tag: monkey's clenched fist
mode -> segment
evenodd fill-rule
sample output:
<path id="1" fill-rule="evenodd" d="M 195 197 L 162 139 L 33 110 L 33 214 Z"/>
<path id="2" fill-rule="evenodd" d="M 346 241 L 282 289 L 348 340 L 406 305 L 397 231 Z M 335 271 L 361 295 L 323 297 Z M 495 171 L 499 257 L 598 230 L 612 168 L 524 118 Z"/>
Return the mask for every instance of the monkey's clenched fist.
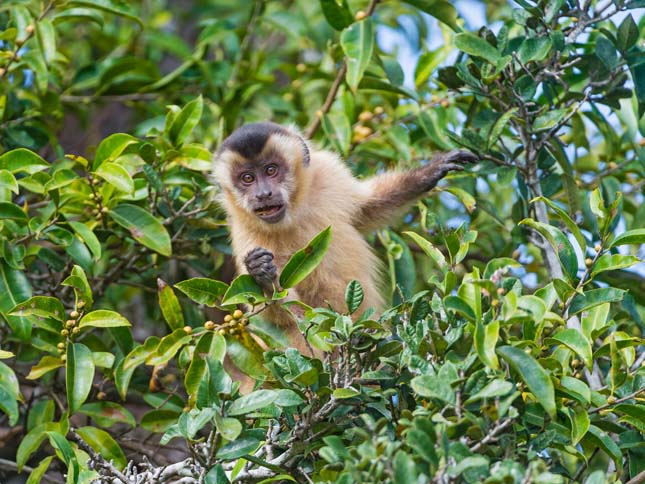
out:
<path id="1" fill-rule="evenodd" d="M 273 262 L 274 257 L 273 253 L 266 249 L 261 247 L 256 247 L 247 254 L 244 260 L 244 264 L 248 272 L 263 289 L 267 293 L 272 293 L 275 285 L 277 285 L 277 269 Z"/>

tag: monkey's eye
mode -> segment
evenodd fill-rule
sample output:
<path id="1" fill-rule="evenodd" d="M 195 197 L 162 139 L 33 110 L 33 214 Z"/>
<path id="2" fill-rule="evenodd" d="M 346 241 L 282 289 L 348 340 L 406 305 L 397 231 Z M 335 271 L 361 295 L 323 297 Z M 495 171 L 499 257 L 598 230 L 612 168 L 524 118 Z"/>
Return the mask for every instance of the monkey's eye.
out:
<path id="1" fill-rule="evenodd" d="M 272 177 L 276 176 L 278 172 L 278 168 L 277 165 L 273 164 L 269 164 L 265 169 L 265 172 L 267 176 Z"/>
<path id="2" fill-rule="evenodd" d="M 240 179 L 243 183 L 248 185 L 252 184 L 255 180 L 255 177 L 250 173 L 243 173 L 240 177 Z"/>

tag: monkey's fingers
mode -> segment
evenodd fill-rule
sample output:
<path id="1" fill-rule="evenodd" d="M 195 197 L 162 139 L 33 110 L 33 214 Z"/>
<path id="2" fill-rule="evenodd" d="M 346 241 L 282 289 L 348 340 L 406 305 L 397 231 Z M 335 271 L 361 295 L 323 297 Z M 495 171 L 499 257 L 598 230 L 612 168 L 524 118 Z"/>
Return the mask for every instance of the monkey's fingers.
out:
<path id="1" fill-rule="evenodd" d="M 452 150 L 442 154 L 438 157 L 437 161 L 448 164 L 449 163 L 457 163 L 461 164 L 468 163 L 474 163 L 479 160 L 478 156 L 468 151 L 462 150 Z"/>
<path id="2" fill-rule="evenodd" d="M 272 252 L 267 249 L 261 247 L 257 247 L 250 251 L 245 257 L 244 262 L 247 266 L 251 261 L 263 258 L 264 259 L 273 260 L 274 256 Z"/>

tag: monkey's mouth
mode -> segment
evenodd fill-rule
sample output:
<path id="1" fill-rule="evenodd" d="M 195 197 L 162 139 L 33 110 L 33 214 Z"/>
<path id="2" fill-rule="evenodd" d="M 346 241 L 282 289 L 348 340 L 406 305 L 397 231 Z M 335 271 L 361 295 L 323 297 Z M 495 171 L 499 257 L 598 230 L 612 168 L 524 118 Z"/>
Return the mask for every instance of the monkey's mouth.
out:
<path id="1" fill-rule="evenodd" d="M 273 205 L 268 205 L 259 207 L 254 209 L 254 213 L 261 219 L 266 222 L 271 223 L 276 223 L 283 219 L 286 213 L 286 206 L 283 204 L 275 204 Z"/>

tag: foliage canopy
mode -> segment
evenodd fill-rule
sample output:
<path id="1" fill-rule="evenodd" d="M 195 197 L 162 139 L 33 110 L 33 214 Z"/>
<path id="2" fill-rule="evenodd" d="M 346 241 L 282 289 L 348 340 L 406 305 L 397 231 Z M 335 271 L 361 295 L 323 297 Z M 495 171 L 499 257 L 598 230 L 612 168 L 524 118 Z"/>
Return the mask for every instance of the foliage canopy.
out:
<path id="1" fill-rule="evenodd" d="M 531 0 L 480 2 L 487 26 L 467 25 L 460 14 L 467 3 L 436 0 L 385 2 L 353 0 L 273 1 L 124 2 L 117 0 L 3 0 L 0 11 L 0 433 L 7 436 L 0 473 L 29 473 L 28 482 L 131 482 L 260 482 L 564 482 L 645 481 L 644 329 L 645 289 L 643 274 L 645 142 L 645 66 L 643 1 Z M 323 362 L 284 348 L 284 336 L 260 316 L 266 304 L 281 304 L 282 293 L 267 299 L 248 275 L 232 279 L 225 219 L 213 200 L 211 156 L 221 139 L 242 123 L 268 119 L 303 126 L 308 137 L 343 154 L 357 177 L 425 162 L 432 152 L 464 146 L 483 160 L 474 170 L 453 175 L 433 195 L 419 203 L 400 225 L 370 236 L 387 266 L 391 307 L 381 314 L 355 314 L 364 296 L 357 281 L 347 287 L 345 308 L 308 308 L 300 325 L 313 344 L 330 350 Z M 296 253 L 281 275 L 285 288 L 297 283 L 322 259 L 333 228 L 318 235 L 308 250 Z M 256 390 L 241 395 L 235 371 L 257 380 Z M 415 54 L 408 60 L 387 42 L 400 35 Z"/>

